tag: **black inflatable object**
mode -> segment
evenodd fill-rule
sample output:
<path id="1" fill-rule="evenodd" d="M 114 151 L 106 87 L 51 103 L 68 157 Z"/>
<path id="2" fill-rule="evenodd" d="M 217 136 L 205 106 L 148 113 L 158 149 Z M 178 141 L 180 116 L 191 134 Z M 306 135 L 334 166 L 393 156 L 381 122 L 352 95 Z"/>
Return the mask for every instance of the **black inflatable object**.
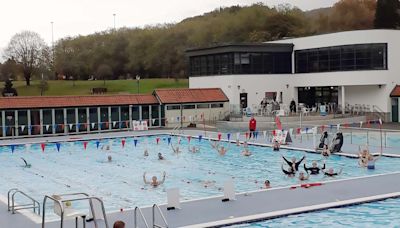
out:
<path id="1" fill-rule="evenodd" d="M 331 150 L 330 149 L 331 153 L 333 153 L 340 152 L 343 145 L 343 134 L 341 132 L 337 132 L 336 135 L 332 141 Z"/>
<path id="2" fill-rule="evenodd" d="M 325 141 L 328 137 L 328 133 L 329 132 L 325 131 L 321 134 L 320 143 L 318 147 L 319 149 L 323 149 L 324 145 L 325 145 Z"/>

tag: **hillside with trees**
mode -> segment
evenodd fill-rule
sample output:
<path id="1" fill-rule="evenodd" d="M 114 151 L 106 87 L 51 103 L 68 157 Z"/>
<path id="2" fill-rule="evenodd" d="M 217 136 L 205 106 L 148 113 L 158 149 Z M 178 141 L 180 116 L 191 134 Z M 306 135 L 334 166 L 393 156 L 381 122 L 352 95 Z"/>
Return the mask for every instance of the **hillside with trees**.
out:
<path id="1" fill-rule="evenodd" d="M 375 13 L 377 4 L 376 0 L 341 0 L 332 7 L 314 10 L 305 12 L 295 7 L 288 5 L 281 5 L 273 8 L 261 3 L 243 7 L 235 6 L 217 9 L 199 16 L 188 18 L 176 24 L 162 24 L 140 28 L 123 28 L 116 30 L 110 30 L 85 36 L 63 38 L 57 42 L 54 52 L 54 66 L 51 60 L 47 68 L 48 78 L 54 78 L 58 75 L 65 75 L 67 79 L 82 80 L 93 79 L 119 79 L 134 78 L 136 74 L 144 78 L 186 78 L 185 50 L 189 48 L 211 46 L 225 43 L 248 42 L 264 42 L 289 37 L 296 37 L 340 31 L 374 28 Z M 8 67 L 4 72 L 10 75 L 13 71 L 9 69 L 13 61 L 5 63 Z"/>

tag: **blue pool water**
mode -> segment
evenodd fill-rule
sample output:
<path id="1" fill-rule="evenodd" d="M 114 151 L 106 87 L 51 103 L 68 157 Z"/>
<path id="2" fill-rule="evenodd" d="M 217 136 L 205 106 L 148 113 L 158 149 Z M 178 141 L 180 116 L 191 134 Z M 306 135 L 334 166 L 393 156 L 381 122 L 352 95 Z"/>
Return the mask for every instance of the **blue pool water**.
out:
<path id="1" fill-rule="evenodd" d="M 329 209 L 315 212 L 306 213 L 273 219 L 262 222 L 230 226 L 231 227 L 243 228 L 282 227 L 328 227 L 337 228 L 341 227 L 378 228 L 400 227 L 400 198 L 390 199 L 382 201 L 362 204 L 353 206 Z"/>
<path id="2" fill-rule="evenodd" d="M 184 151 L 179 154 L 174 154 L 168 144 L 167 135 L 160 136 L 137 137 L 138 142 L 136 147 L 133 138 L 127 138 L 125 148 L 121 147 L 121 139 L 101 140 L 100 147 L 104 145 L 111 145 L 110 152 L 96 148 L 96 141 L 89 141 L 85 151 L 82 142 L 61 142 L 60 153 L 56 148 L 56 144 L 48 143 L 43 153 L 39 144 L 33 144 L 28 152 L 24 146 L 17 146 L 13 154 L 10 147 L 0 147 L 0 195 L 5 196 L 9 189 L 16 187 L 26 192 L 41 202 L 45 194 L 52 195 L 73 192 L 84 192 L 103 198 L 107 211 L 166 202 L 165 188 L 179 187 L 183 200 L 217 195 L 222 193 L 223 182 L 229 179 L 234 179 L 236 192 L 242 192 L 260 189 L 264 180 L 269 179 L 272 187 L 285 186 L 299 183 L 297 179 L 285 177 L 281 171 L 282 160 L 281 155 L 300 158 L 306 154 L 308 165 L 313 159 L 322 162 L 322 157 L 317 154 L 288 150 L 273 152 L 269 147 L 249 146 L 254 155 L 245 158 L 240 153 L 242 149 L 234 144 L 221 143 L 230 149 L 225 156 L 221 157 L 211 146 L 208 140 L 199 141 L 193 137 L 189 145 L 196 145 L 202 150 L 198 153 L 188 153 L 188 140 L 182 136 L 180 148 Z M 357 160 L 339 156 L 332 156 L 326 162 L 328 168 L 343 168 L 343 174 L 336 178 L 346 178 L 400 171 L 400 159 L 382 157 L 376 164 L 377 169 L 373 171 L 359 168 Z M 148 180 L 153 175 L 160 177 L 164 170 L 167 174 L 166 182 L 161 187 L 155 188 L 144 185 L 142 175 L 146 170 Z M 33 166 L 30 168 L 22 168 L 23 163 L 20 157 L 24 157 Z M 311 182 L 328 180 L 321 175 L 311 177 Z M 158 151 L 163 154 L 166 160 L 160 162 L 157 158 Z M 146 147 L 149 151 L 149 157 L 144 157 L 143 152 Z M 107 155 L 113 156 L 113 162 L 107 163 Z M 178 137 L 172 137 L 172 144 L 177 145 Z M 160 138 L 159 144 L 156 143 L 156 138 Z"/>

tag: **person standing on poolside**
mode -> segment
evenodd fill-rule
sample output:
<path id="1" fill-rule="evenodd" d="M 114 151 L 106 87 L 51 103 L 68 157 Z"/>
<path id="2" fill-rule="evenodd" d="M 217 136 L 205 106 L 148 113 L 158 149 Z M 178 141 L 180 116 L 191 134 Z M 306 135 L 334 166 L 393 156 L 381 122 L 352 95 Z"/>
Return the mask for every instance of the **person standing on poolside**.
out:
<path id="1" fill-rule="evenodd" d="M 156 176 L 154 176 L 152 177 L 152 181 L 147 181 L 146 178 L 146 172 L 144 172 L 143 176 L 143 180 L 145 184 L 148 184 L 154 187 L 157 187 L 165 182 L 166 173 L 164 170 L 163 175 L 163 179 L 160 181 L 159 182 Z"/>
<path id="2" fill-rule="evenodd" d="M 256 130 L 256 118 L 255 120 L 254 115 L 252 115 L 250 120 L 249 123 L 249 129 L 250 133 L 249 135 L 249 139 L 253 137 L 254 139 L 255 135 L 254 137 L 254 133 Z"/>

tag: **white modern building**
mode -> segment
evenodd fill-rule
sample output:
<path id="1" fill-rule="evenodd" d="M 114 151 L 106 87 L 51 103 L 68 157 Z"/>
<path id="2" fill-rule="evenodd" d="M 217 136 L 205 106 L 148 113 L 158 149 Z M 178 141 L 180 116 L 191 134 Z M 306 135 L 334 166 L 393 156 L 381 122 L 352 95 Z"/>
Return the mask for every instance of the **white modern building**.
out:
<path id="1" fill-rule="evenodd" d="M 336 104 L 339 110 L 344 110 L 346 106 L 363 105 L 368 106 L 371 112 L 380 112 L 386 114 L 386 119 L 398 122 L 399 118 L 399 104 L 400 88 L 395 89 L 400 82 L 400 30 L 359 30 L 296 38 L 256 44 L 241 44 L 225 45 L 207 48 L 186 50 L 189 61 L 190 88 L 220 87 L 228 97 L 231 103 L 243 107 L 258 105 L 264 98 L 273 99 L 285 104 L 289 104 L 293 98 L 298 103 L 303 103 L 308 106 L 313 106 L 326 103 Z"/>

